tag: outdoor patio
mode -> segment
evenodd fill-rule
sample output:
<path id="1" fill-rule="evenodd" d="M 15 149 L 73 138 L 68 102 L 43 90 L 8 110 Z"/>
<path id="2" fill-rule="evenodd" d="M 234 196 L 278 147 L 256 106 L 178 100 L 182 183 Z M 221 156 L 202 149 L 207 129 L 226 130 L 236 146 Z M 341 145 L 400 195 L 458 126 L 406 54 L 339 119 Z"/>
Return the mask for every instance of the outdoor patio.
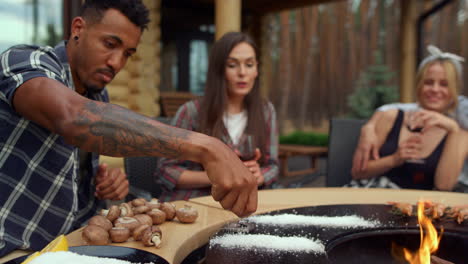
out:
<path id="1" fill-rule="evenodd" d="M 134 237 L 121 243 L 106 242 L 108 247 L 118 252 L 123 247 L 160 258 L 155 264 L 193 264 L 186 257 L 200 249 L 205 254 L 205 247 L 217 233 L 231 223 L 238 223 L 244 219 L 231 213 L 232 208 L 214 200 L 217 179 L 237 188 L 233 194 L 251 190 L 252 194 L 234 198 L 233 203 L 258 202 L 255 214 L 275 214 L 282 210 L 296 214 L 298 208 L 309 208 L 313 217 L 320 207 L 331 217 L 355 207 L 361 208 L 366 216 L 376 215 L 375 207 L 389 229 L 410 227 L 420 233 L 417 216 L 396 215 L 389 201 L 414 205 L 422 197 L 456 210 L 461 216 L 468 197 L 454 187 L 468 172 L 467 158 L 461 173 L 445 173 L 463 163 L 454 152 L 447 153 L 445 149 L 467 141 L 452 139 L 461 134 L 466 114 L 455 102 L 468 100 L 468 0 L 157 0 L 142 0 L 149 12 L 150 21 L 139 42 L 135 54 L 125 59 L 126 64 L 105 87 L 109 94 L 109 102 L 150 118 L 144 119 L 148 133 L 141 136 L 143 143 L 127 152 L 107 152 L 98 148 L 84 149 L 87 145 L 72 145 L 77 149 L 69 163 L 80 167 L 83 174 L 86 163 L 98 152 L 116 156 L 99 155 L 99 163 L 125 172 L 129 185 L 128 195 L 120 200 L 103 199 L 106 206 L 123 205 L 116 218 L 125 216 L 135 198 L 145 198 L 144 207 L 154 198 L 162 203 L 165 192 L 188 191 L 180 196 L 165 196 L 178 208 L 190 205 L 198 210 L 196 222 L 188 224 L 175 218 L 156 224 L 152 218 L 147 227 L 158 225 L 164 234 L 161 247 L 146 247 Z M 432 149 L 428 156 L 439 150 L 428 173 L 420 166 L 406 167 L 415 157 L 403 156 L 401 146 L 418 133 L 421 141 L 423 133 L 412 131 L 407 110 L 398 112 L 399 127 L 395 124 L 383 133 L 382 123 L 371 132 L 376 153 L 381 151 L 392 131 L 398 131 L 395 150 L 382 158 L 390 157 L 385 165 L 376 158 L 368 171 L 364 171 L 361 179 L 386 178 L 391 171 L 414 179 L 418 176 L 434 184 L 427 188 L 411 186 L 405 189 L 393 188 L 342 188 L 351 178 L 352 161 L 362 127 L 380 106 L 392 103 L 412 103 L 425 109 L 419 97 L 427 79 L 428 69 L 417 75 L 418 67 L 430 44 L 465 58 L 458 94 L 448 89 L 455 86 L 446 68 L 438 88 L 445 85 L 444 109 L 425 108 L 445 121 L 446 127 L 433 133 L 441 138 L 441 149 Z M 4 41 L 0 35 L 0 52 L 9 47 L 14 35 L 28 35 L 28 44 L 47 45 L 70 37 L 71 19 L 79 14 L 82 1 L 68 0 L 26 0 L 22 1 L 8 0 L 7 9 L 0 8 L 0 20 L 5 32 L 16 31 L 14 23 L 26 25 Z M 207 87 L 226 87 L 227 92 L 216 97 L 212 105 L 222 102 L 231 106 L 191 116 L 177 124 L 200 121 L 199 116 L 222 112 L 213 123 L 224 129 L 230 138 L 229 122 L 222 119 L 227 114 L 243 114 L 245 119 L 233 125 L 242 135 L 228 144 L 235 152 L 224 155 L 205 151 L 215 144 L 207 144 L 193 155 L 184 155 L 198 136 L 208 142 L 207 137 L 194 133 L 183 138 L 181 131 L 158 123 L 170 124 L 182 104 L 203 96 Z M 249 80 L 229 80 L 228 62 L 233 60 L 238 68 L 247 59 L 227 56 L 216 86 L 210 86 L 208 63 L 213 44 L 226 33 L 233 31 L 247 33 L 257 45 L 250 44 L 249 67 L 256 71 Z M 89 246 L 82 236 L 87 221 L 70 232 L 62 232 L 72 247 Z M 468 240 L 467 219 L 437 219 L 433 217 L 438 229 L 448 222 Z M 249 98 L 258 90 L 261 98 L 272 105 L 266 118 L 260 104 Z M 193 131 L 219 136 L 219 130 L 205 129 L 203 121 L 190 127 Z M 249 155 L 241 156 L 243 134 L 252 134 Z M 99 176 L 84 178 L 73 171 L 77 188 L 81 188 L 83 179 L 93 179 L 99 197 Z M 18 248 L 0 259 L 0 263 L 32 252 Z M 263 189 L 269 183 L 263 175 L 276 169 L 278 164 L 278 181 Z M 158 168 L 160 157 L 155 155 L 166 155 L 179 164 Z M 119 132 L 132 127 L 128 119 L 118 125 Z M 224 176 L 231 166 L 238 170 L 229 174 L 235 180 L 230 182 Z M 238 188 L 238 183 L 251 181 L 251 188 Z M 234 93 L 235 88 L 246 88 L 248 83 L 251 90 Z M 216 167 L 211 164 L 227 160 L 233 162 Z M 454 182 L 446 188 L 439 188 L 440 182 Z M 125 175 L 118 189 L 126 190 Z M 239 103 L 235 113 L 230 113 L 234 101 Z M 302 134 L 292 141 L 284 141 L 288 136 Z M 45 12 L 60 4 L 59 12 Z M 255 177 L 258 185 L 258 201 L 255 196 Z M 6 15 L 16 11 L 17 21 Z M 174 175 L 161 171 L 166 168 L 173 169 Z M 301 234 L 307 228 L 294 226 Z M 117 146 L 127 146 L 113 138 Z M 189 167 L 191 161 L 197 162 L 197 167 Z M 256 148 L 263 149 L 261 159 Z M 432 138 L 426 138 L 426 142 L 437 142 Z M 247 169 L 236 158 L 240 156 Z M 299 262 L 291 262 L 279 260 L 279 264 Z M 444 166 L 436 167 L 441 159 Z M 320 226 L 324 234 L 329 232 Z"/>

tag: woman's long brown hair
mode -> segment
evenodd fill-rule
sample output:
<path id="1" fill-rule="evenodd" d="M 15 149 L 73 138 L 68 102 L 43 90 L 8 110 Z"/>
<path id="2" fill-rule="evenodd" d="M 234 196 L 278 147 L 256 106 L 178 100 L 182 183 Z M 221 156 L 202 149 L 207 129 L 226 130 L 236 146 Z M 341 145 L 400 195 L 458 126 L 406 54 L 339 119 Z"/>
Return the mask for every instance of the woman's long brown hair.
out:
<path id="1" fill-rule="evenodd" d="M 246 34 L 239 32 L 231 32 L 226 34 L 213 45 L 210 54 L 205 93 L 201 100 L 200 109 L 200 132 L 214 137 L 221 138 L 225 129 L 223 121 L 223 115 L 227 109 L 228 95 L 227 88 L 228 90 L 227 81 L 225 75 L 227 59 L 230 53 L 235 46 L 241 43 L 246 43 L 253 47 L 256 57 L 258 53 L 258 48 L 252 39 Z M 264 154 L 267 148 L 264 134 L 266 133 L 265 118 L 264 112 L 266 108 L 266 101 L 260 96 L 259 81 L 258 75 L 250 93 L 244 97 L 244 108 L 248 112 L 248 119 L 245 133 L 254 135 L 258 147 Z"/>

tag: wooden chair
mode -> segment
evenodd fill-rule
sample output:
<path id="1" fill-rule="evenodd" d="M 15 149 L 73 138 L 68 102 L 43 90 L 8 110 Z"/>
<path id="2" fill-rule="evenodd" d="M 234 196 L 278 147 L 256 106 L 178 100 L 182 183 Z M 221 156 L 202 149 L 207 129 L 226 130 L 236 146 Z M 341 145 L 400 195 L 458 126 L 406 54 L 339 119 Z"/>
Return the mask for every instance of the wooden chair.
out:
<path id="1" fill-rule="evenodd" d="M 160 94 L 160 98 L 161 116 L 167 117 L 171 117 L 175 116 L 176 113 L 180 106 L 187 102 L 196 98 L 197 98 L 197 95 L 187 92 L 161 92 Z"/>
<path id="2" fill-rule="evenodd" d="M 351 180 L 351 172 L 353 156 L 356 147 L 359 139 L 361 127 L 365 124 L 366 120 L 350 119 L 332 119 L 330 122 L 330 132 L 328 152 L 326 185 L 328 187 L 338 187 L 350 182 Z"/>
<path id="3" fill-rule="evenodd" d="M 280 171 L 280 175 L 284 177 L 292 177 L 294 176 L 311 174 L 316 172 L 318 168 L 318 158 L 322 157 L 326 157 L 328 151 L 327 147 L 311 146 L 297 145 L 279 144 L 279 151 Z M 303 169 L 292 171 L 289 170 L 288 162 L 290 158 L 297 156 L 307 156 L 310 160 L 310 167 Z"/>

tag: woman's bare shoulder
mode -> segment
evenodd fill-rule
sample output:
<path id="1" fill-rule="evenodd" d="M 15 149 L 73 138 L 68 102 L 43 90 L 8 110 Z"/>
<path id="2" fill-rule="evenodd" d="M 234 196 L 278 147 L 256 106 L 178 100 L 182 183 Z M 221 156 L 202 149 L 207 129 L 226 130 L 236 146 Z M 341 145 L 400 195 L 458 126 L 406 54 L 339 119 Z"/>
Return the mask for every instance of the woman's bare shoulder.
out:
<path id="1" fill-rule="evenodd" d="M 376 125 L 376 129 L 377 135 L 379 135 L 382 140 L 385 139 L 392 128 L 396 119 L 398 115 L 399 110 L 397 109 L 392 109 L 384 111 L 381 112 L 381 116 L 378 120 Z"/>
<path id="2" fill-rule="evenodd" d="M 381 117 L 379 120 L 380 125 L 390 124 L 392 126 L 396 119 L 398 115 L 399 109 L 389 109 L 391 110 L 382 111 L 381 113 Z"/>

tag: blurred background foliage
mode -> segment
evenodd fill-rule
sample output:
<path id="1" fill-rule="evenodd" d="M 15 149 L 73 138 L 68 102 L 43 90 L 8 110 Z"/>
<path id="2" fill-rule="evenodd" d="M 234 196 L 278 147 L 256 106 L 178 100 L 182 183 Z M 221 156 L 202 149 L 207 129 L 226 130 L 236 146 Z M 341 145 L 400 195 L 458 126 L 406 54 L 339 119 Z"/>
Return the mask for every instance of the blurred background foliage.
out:
<path id="1" fill-rule="evenodd" d="M 299 131 L 295 131 L 291 133 L 288 133 L 290 134 L 280 136 L 279 139 L 280 144 L 306 145 L 309 146 L 328 146 L 328 134 L 324 133 L 311 132 Z"/>
<path id="2" fill-rule="evenodd" d="M 278 114 L 280 134 L 287 134 L 297 130 L 328 132 L 328 120 L 334 117 L 368 118 L 374 109 L 382 104 L 399 100 L 401 53 L 400 44 L 401 0 L 349 0 L 311 6 L 269 14 L 262 19 L 261 60 L 261 86 L 266 95 L 274 104 Z M 433 44 L 444 50 L 468 58 L 468 0 L 456 0 L 426 20 L 423 26 L 423 45 Z M 417 1 L 417 13 L 422 14 L 440 1 L 436 0 Z M 468 85 L 464 85 L 461 93 L 468 96 Z M 465 66 L 464 83 L 468 83 L 468 72 Z M 427 55 L 425 48 L 423 56 Z"/>
<path id="3" fill-rule="evenodd" d="M 399 98 L 399 91 L 397 85 L 395 85 L 394 80 L 396 74 L 389 69 L 389 67 L 384 64 L 381 57 L 380 51 L 375 51 L 375 64 L 371 65 L 361 73 L 354 86 L 354 91 L 348 98 L 349 118 L 366 119 L 371 117 L 376 108 L 389 103 L 398 102 Z"/>

